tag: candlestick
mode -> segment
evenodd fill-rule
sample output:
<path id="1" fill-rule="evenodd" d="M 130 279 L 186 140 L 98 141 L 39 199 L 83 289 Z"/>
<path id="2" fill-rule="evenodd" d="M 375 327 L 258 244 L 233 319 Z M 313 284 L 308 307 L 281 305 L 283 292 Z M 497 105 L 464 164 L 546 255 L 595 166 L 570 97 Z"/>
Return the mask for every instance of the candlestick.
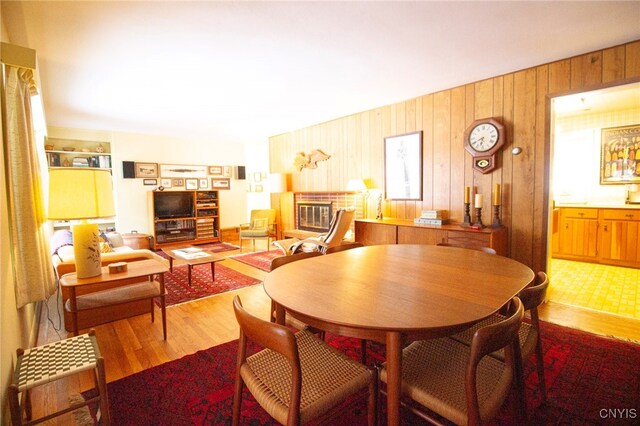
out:
<path id="1" fill-rule="evenodd" d="M 464 198 L 464 202 L 465 204 L 470 203 L 470 188 L 468 185 L 466 188 L 465 186 Z"/>
<path id="2" fill-rule="evenodd" d="M 500 206 L 498 205 L 494 205 L 493 208 L 493 219 L 492 223 L 491 228 L 501 228 L 502 226 L 499 213 L 500 211 Z"/>
<path id="3" fill-rule="evenodd" d="M 461 226 L 466 227 L 470 226 L 471 224 L 470 206 L 470 202 L 465 202 L 464 205 L 464 218 L 463 222 Z"/>
<path id="4" fill-rule="evenodd" d="M 499 206 L 501 203 L 501 197 L 500 184 L 495 184 L 495 187 L 493 195 L 493 203 L 491 203 L 495 206 Z"/>
<path id="5" fill-rule="evenodd" d="M 482 208 L 483 204 L 483 195 L 481 194 L 476 194 L 475 197 L 475 203 L 474 205 L 476 209 L 478 208 Z"/>
<path id="6" fill-rule="evenodd" d="M 478 227 L 483 228 L 485 227 L 482 221 L 482 208 L 476 206 L 476 220 L 474 224 L 473 225 Z"/>

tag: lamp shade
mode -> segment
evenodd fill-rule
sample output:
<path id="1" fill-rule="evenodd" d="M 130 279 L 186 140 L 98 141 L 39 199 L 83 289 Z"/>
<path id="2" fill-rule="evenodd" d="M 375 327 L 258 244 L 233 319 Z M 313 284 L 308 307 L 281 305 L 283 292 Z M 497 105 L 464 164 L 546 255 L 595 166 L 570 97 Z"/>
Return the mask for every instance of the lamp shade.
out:
<path id="1" fill-rule="evenodd" d="M 287 187 L 287 182 L 286 175 L 281 173 L 272 173 L 269 178 L 270 184 L 270 193 L 280 193 L 287 192 L 288 188 Z"/>
<path id="2" fill-rule="evenodd" d="M 87 278 L 101 275 L 101 255 L 98 225 L 94 223 L 86 223 L 87 219 L 115 216 L 111 175 L 110 170 L 89 168 L 58 168 L 50 170 L 49 179 L 49 197 L 48 220 L 82 220 L 84 223 L 74 224 L 72 228 L 73 236 L 74 258 L 78 278 Z"/>
<path id="3" fill-rule="evenodd" d="M 49 169 L 49 193 L 48 220 L 61 220 L 84 219 L 110 217 L 115 215 L 111 174 L 109 170 L 78 167 L 74 168 L 63 168 Z"/>
<path id="4" fill-rule="evenodd" d="M 364 179 L 352 179 L 348 182 L 346 190 L 352 192 L 366 192 L 367 188 L 363 180 Z"/>

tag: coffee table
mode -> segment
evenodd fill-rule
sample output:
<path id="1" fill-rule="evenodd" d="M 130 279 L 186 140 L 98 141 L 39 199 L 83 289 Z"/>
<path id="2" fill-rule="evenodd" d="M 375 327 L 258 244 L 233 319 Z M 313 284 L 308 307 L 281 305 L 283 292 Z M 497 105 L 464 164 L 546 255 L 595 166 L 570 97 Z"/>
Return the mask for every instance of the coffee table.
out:
<path id="1" fill-rule="evenodd" d="M 171 273 L 173 270 L 173 265 L 174 259 L 188 265 L 188 283 L 191 287 L 192 279 L 192 270 L 193 266 L 203 264 L 210 264 L 211 266 L 212 280 L 215 280 L 215 263 L 224 260 L 225 258 L 214 254 L 204 249 L 191 246 L 186 246 L 182 247 L 171 247 L 163 248 L 160 250 L 169 257 L 170 271 Z"/>

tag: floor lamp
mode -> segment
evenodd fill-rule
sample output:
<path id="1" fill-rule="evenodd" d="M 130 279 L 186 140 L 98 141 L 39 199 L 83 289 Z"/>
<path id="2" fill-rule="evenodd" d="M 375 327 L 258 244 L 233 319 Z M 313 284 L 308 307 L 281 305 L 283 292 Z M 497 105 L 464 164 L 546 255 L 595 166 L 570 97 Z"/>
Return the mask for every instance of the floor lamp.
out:
<path id="1" fill-rule="evenodd" d="M 270 192 L 279 194 L 278 197 L 278 218 L 279 216 L 278 231 L 279 235 L 278 238 L 282 238 L 282 209 L 282 205 L 281 201 L 282 193 L 288 192 L 287 183 L 287 178 L 286 174 L 278 173 L 272 173 L 269 177 L 270 188 Z"/>
<path id="2" fill-rule="evenodd" d="M 97 223 L 89 223 L 88 219 L 111 217 L 115 216 L 111 174 L 109 170 L 103 169 L 74 167 L 49 169 L 49 193 L 48 220 L 81 220 L 72 226 L 74 253 L 77 274 L 78 278 L 86 278 L 101 275 L 101 253 L 98 227 Z"/>

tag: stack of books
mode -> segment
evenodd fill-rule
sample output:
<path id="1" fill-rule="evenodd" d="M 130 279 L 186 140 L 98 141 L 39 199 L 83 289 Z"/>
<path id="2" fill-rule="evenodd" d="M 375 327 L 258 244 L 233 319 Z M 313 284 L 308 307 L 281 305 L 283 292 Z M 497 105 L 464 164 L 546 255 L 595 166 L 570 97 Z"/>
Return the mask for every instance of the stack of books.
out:
<path id="1" fill-rule="evenodd" d="M 188 247 L 186 248 L 173 250 L 173 253 L 177 256 L 189 260 L 211 256 L 208 253 L 199 248 L 193 247 Z"/>
<path id="2" fill-rule="evenodd" d="M 442 225 L 448 223 L 447 215 L 445 210 L 423 210 L 420 217 L 414 219 L 414 224 L 435 225 Z"/>

